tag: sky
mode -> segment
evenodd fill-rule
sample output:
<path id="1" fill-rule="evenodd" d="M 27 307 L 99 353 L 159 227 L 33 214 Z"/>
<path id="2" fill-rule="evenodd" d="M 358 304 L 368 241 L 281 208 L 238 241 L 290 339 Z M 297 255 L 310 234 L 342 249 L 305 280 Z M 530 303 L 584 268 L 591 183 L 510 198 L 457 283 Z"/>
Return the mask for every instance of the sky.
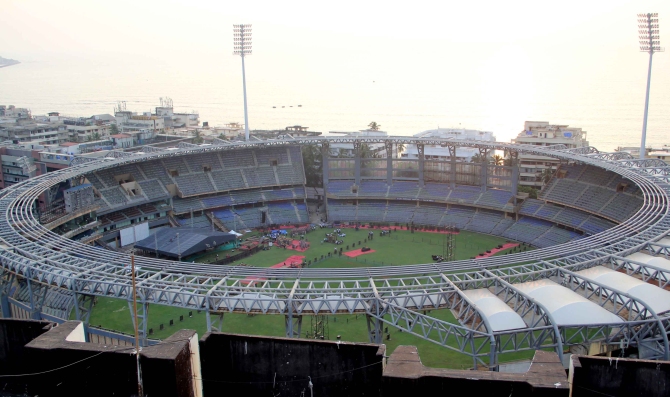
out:
<path id="1" fill-rule="evenodd" d="M 43 53 L 72 56 L 90 54 L 103 56 L 142 57 L 169 59 L 175 50 L 187 58 L 226 54 L 231 50 L 231 25 L 235 23 L 253 23 L 255 37 L 254 50 L 262 54 L 287 56 L 297 62 L 308 60 L 313 52 L 326 56 L 325 61 L 339 58 L 386 59 L 409 57 L 419 62 L 446 48 L 458 49 L 478 58 L 496 48 L 512 46 L 524 51 L 531 50 L 542 52 L 573 48 L 586 57 L 608 51 L 628 51 L 637 45 L 635 14 L 641 12 L 659 12 L 661 16 L 661 33 L 663 33 L 663 15 L 670 15 L 670 1 L 630 0 L 544 2 L 540 1 L 470 1 L 466 2 L 440 1 L 389 2 L 363 1 L 316 2 L 312 1 L 202 1 L 154 0 L 76 1 L 3 0 L 0 16 L 0 51 L 7 56 L 29 59 Z"/>
<path id="2" fill-rule="evenodd" d="M 152 74 L 188 80 L 190 75 L 227 76 L 215 87 L 239 103 L 240 58 L 232 56 L 232 24 L 240 23 L 253 24 L 253 54 L 246 63 L 251 107 L 269 109 L 278 96 L 314 103 L 337 112 L 337 102 L 348 96 L 365 103 L 364 114 L 403 113 L 405 101 L 438 96 L 440 89 L 457 96 L 466 93 L 479 109 L 468 117 L 468 110 L 448 101 L 439 109 L 430 109 L 430 100 L 421 105 L 429 116 L 426 123 L 473 124 L 475 128 L 491 129 L 499 126 L 480 117 L 481 112 L 518 131 L 524 117 L 548 117 L 540 110 L 546 94 L 567 106 L 577 96 L 582 99 L 580 107 L 603 104 L 603 98 L 613 98 L 607 109 L 614 113 L 617 102 L 633 95 L 637 100 L 643 96 L 648 58 L 639 52 L 636 13 L 659 12 L 662 44 L 670 42 L 670 0 L 565 0 L 560 2 L 530 1 L 414 1 L 410 2 L 368 1 L 218 1 L 144 0 L 86 1 L 0 0 L 0 55 L 26 63 L 60 59 L 73 65 L 86 63 L 95 72 L 95 64 L 118 64 L 129 76 L 150 68 Z M 664 53 L 654 57 L 654 90 L 650 111 L 657 115 L 670 97 L 670 54 Z M 255 111 L 256 126 L 270 124 L 273 118 Z M 331 113 L 327 128 L 338 129 L 350 126 L 331 122 L 338 116 Z M 450 105 L 464 116 L 437 114 Z M 210 87 L 194 78 L 193 87 L 203 90 Z M 176 107 L 187 102 L 184 98 L 174 97 Z M 406 129 L 418 132 L 421 126 L 408 124 Z M 227 121 L 241 121 L 239 117 L 228 117 Z M 208 110 L 199 104 L 201 115 Z M 555 118 L 566 116 L 557 110 Z M 364 123 L 362 114 L 356 125 Z"/>

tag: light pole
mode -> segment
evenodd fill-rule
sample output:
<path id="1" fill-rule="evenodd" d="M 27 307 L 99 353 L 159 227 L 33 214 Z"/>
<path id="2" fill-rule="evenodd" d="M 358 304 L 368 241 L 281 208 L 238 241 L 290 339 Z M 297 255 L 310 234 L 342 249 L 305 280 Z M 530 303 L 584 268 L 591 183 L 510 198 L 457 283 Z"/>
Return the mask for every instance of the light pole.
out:
<path id="1" fill-rule="evenodd" d="M 252 51 L 252 44 L 251 37 L 252 33 L 251 24 L 238 24 L 234 26 L 234 48 L 233 55 L 241 55 L 242 64 L 243 84 L 244 106 L 245 132 L 245 140 L 249 142 L 249 130 L 248 119 L 247 102 L 246 89 L 245 66 L 244 61 L 245 55 L 251 55 Z"/>
<path id="2" fill-rule="evenodd" d="M 641 142 L 640 153 L 640 159 L 645 159 L 646 149 L 646 134 L 648 111 L 652 62 L 652 57 L 655 52 L 661 52 L 664 50 L 660 46 L 660 40 L 658 18 L 658 13 L 647 13 L 645 14 L 638 14 L 639 39 L 640 47 L 640 52 L 649 52 L 649 61 L 647 82 L 645 104 Z"/>

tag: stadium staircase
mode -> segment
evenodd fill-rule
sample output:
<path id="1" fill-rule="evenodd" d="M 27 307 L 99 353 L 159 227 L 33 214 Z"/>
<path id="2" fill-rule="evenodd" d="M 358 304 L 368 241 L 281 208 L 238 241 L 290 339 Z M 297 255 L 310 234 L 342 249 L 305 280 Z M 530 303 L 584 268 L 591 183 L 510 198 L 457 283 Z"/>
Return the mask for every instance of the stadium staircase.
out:
<path id="1" fill-rule="evenodd" d="M 265 207 L 266 215 L 267 219 L 266 220 L 266 224 L 270 224 L 271 225 L 275 223 L 272 218 L 272 216 L 271 212 L 268 207 Z"/>
<path id="2" fill-rule="evenodd" d="M 205 215 L 214 226 L 218 229 L 223 232 L 227 232 L 229 231 L 219 219 L 214 216 L 213 216 L 212 212 L 206 212 Z"/>
<path id="3" fill-rule="evenodd" d="M 249 228 L 238 213 L 231 209 L 231 211 L 238 225 L 240 225 L 245 229 L 249 229 Z M 239 230 L 239 227 L 238 228 Z"/>
<path id="4" fill-rule="evenodd" d="M 302 219 L 299 211 L 298 208 L 295 203 L 293 203 L 293 207 L 295 211 L 296 215 L 297 218 L 300 223 L 304 222 L 303 221 Z"/>
<path id="5" fill-rule="evenodd" d="M 216 190 L 217 188 L 217 186 L 214 180 L 211 175 L 211 172 L 207 172 L 206 174 L 208 177 L 212 185 Z"/>
<path id="6" fill-rule="evenodd" d="M 272 166 L 275 179 L 276 185 L 281 185 L 279 175 L 278 177 L 277 168 L 276 166 Z"/>
<path id="7" fill-rule="evenodd" d="M 168 220 L 171 227 L 179 227 L 181 226 L 172 213 L 168 215 Z"/>
<path id="8" fill-rule="evenodd" d="M 242 178 L 245 186 L 243 187 L 248 188 L 249 188 L 250 185 L 249 184 L 247 180 L 244 172 L 240 172 Z"/>

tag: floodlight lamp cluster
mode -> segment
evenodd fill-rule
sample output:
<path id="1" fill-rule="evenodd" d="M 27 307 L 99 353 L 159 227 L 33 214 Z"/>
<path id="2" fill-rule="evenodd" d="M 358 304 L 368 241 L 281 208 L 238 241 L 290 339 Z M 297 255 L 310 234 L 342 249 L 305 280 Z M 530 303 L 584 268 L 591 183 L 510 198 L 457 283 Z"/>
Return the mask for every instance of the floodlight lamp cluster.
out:
<path id="1" fill-rule="evenodd" d="M 234 35 L 233 33 L 234 41 L 234 49 L 233 54 L 243 56 L 253 54 L 251 49 L 252 45 L 251 36 L 252 36 L 251 29 L 251 24 L 239 24 L 234 26 Z"/>
<path id="2" fill-rule="evenodd" d="M 664 49 L 660 45 L 660 35 L 658 19 L 658 13 L 648 13 L 646 14 L 638 14 L 639 39 L 640 47 L 640 51 L 653 53 L 654 52 L 662 52 Z"/>

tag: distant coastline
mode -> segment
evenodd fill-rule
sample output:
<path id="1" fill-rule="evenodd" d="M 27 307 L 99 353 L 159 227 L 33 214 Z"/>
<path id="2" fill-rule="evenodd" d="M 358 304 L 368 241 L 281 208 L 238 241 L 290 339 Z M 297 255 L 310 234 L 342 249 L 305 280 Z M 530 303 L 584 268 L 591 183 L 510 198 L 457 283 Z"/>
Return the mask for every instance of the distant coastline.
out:
<path id="1" fill-rule="evenodd" d="M 16 60 L 0 57 L 0 68 L 6 67 L 18 64 L 21 62 Z"/>

